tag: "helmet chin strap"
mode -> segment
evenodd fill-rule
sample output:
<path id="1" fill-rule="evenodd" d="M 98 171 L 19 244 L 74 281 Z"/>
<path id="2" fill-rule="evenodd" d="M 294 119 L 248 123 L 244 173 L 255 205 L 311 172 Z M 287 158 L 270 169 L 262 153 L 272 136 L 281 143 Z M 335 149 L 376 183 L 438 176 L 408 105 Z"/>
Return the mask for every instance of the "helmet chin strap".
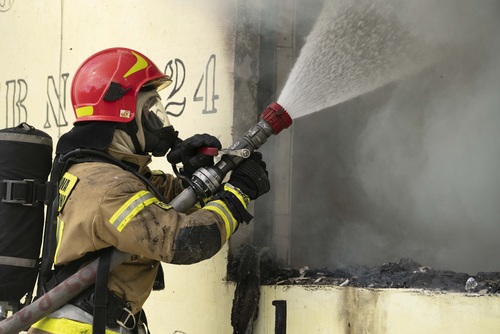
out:
<path id="1" fill-rule="evenodd" d="M 148 153 L 145 150 L 145 140 L 143 131 L 141 123 L 142 116 L 141 97 L 140 93 L 136 102 L 136 112 L 135 116 L 133 120 L 127 123 L 123 123 L 119 124 L 118 128 L 122 130 L 129 135 L 132 141 L 134 148 L 134 154 L 144 155 Z M 141 140 L 139 138 L 139 134 L 142 138 L 143 144 L 141 144 Z M 141 126 L 141 128 L 138 127 Z"/>

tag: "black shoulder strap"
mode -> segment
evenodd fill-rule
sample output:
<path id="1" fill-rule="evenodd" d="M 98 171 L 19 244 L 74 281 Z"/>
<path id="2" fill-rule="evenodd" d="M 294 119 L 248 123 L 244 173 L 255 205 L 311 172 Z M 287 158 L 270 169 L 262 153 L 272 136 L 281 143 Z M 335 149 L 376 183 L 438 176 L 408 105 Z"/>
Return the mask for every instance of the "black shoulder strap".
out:
<path id="1" fill-rule="evenodd" d="M 84 256 L 66 265 L 58 266 L 51 272 L 51 276 L 49 280 L 44 284 L 44 288 L 45 292 L 49 291 L 68 278 L 77 272 L 82 266 L 91 261 L 103 255 L 103 252 L 108 249 L 102 249 L 97 251 L 85 254 Z"/>
<path id="2" fill-rule="evenodd" d="M 109 276 L 111 257 L 112 251 L 107 251 L 101 257 L 100 255 L 97 271 L 95 286 L 95 293 L 93 315 L 93 333 L 98 334 L 105 334 L 106 324 L 106 315 L 107 297 L 108 293 L 107 291 L 107 287 Z"/>

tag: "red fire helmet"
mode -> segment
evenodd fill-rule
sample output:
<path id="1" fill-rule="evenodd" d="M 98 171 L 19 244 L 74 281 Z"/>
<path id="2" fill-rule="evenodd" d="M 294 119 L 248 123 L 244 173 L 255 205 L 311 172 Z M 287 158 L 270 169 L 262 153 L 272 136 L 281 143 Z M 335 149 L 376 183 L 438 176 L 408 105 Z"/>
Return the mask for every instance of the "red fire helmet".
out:
<path id="1" fill-rule="evenodd" d="M 161 72 L 151 60 L 139 52 L 126 48 L 111 48 L 99 52 L 89 57 L 76 71 L 71 88 L 71 98 L 76 119 L 74 123 L 85 121 L 106 121 L 127 123 L 134 119 L 136 112 L 136 100 L 140 89 L 150 87 L 159 91 L 171 83 L 170 77 Z"/>

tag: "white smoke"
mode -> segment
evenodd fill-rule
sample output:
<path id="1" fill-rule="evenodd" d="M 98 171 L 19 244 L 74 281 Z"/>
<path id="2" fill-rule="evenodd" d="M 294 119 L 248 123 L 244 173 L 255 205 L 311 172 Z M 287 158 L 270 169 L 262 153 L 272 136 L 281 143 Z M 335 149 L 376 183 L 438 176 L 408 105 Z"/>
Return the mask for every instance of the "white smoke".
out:
<path id="1" fill-rule="evenodd" d="M 500 13 L 497 1 L 444 0 L 440 1 L 332 1 L 328 4 L 336 4 L 328 16 L 321 16 L 297 61 L 300 68 L 294 68 L 280 100 L 295 118 L 309 115 L 294 121 L 295 195 L 295 218 L 304 219 L 304 231 L 297 232 L 294 241 L 296 258 L 309 253 L 331 265 L 356 263 L 373 265 L 408 257 L 432 266 L 460 271 L 499 271 L 493 250 L 500 248 L 500 176 L 500 145 L 497 137 L 500 132 Z M 317 26 L 329 18 L 338 19 L 324 30 Z M 323 114 L 307 115 L 326 108 Z M 322 265 L 309 259 L 307 264 Z M 320 31 L 329 35 L 321 38 Z M 368 37 L 375 34 L 373 43 Z"/>

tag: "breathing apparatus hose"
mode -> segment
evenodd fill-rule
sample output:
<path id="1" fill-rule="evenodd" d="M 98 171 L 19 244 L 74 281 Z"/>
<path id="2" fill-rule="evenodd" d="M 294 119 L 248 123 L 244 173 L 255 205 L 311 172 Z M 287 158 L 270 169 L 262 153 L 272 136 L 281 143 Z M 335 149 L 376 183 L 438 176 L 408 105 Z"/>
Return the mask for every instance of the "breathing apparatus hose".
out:
<path id="1" fill-rule="evenodd" d="M 64 305 L 95 283 L 100 258 L 89 263 L 74 274 L 33 302 L 4 320 L 0 322 L 0 334 L 14 334 L 26 329 L 36 322 Z M 242 163 L 246 158 L 224 154 L 219 161 L 212 167 L 198 169 L 191 178 L 192 185 L 186 189 L 169 203 L 177 212 L 185 212 L 194 206 L 200 198 L 208 198 L 217 193 L 221 187 L 221 183 L 225 175 Z M 292 120 L 283 107 L 276 103 L 271 103 L 260 116 L 259 122 L 231 145 L 228 150 L 248 149 L 252 152 L 260 147 L 272 135 L 277 134 L 292 124 Z M 110 271 L 131 257 L 131 255 L 112 248 Z M 78 154 L 90 153 L 82 150 Z"/>

